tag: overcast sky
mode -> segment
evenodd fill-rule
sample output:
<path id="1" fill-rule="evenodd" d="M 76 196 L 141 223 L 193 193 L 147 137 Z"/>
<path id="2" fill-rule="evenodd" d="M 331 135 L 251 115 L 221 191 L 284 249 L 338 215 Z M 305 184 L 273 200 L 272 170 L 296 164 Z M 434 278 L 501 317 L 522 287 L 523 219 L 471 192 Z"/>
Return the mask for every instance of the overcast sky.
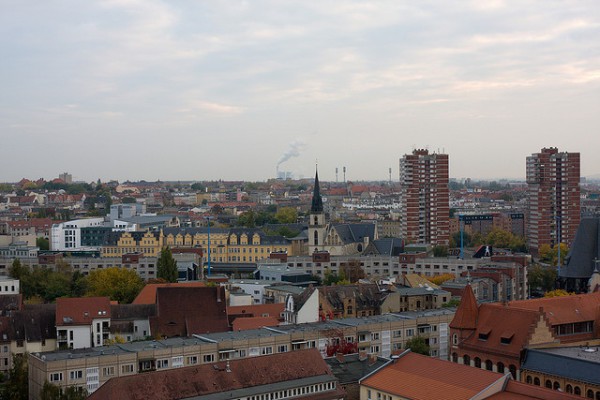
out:
<path id="1" fill-rule="evenodd" d="M 0 0 L 0 181 L 15 181 L 25 177 L 50 179 L 65 171 L 82 180 L 110 179 L 127 180 L 265 180 L 275 176 L 277 166 L 298 176 L 313 176 L 316 160 L 322 180 L 335 180 L 335 168 L 347 167 L 347 180 L 387 179 L 391 167 L 393 179 L 398 180 L 398 158 L 418 147 L 449 153 L 451 178 L 525 178 L 525 157 L 547 146 L 581 153 L 581 175 L 600 174 L 600 1 L 356 1 L 158 1 L 154 0 L 74 1 Z"/>

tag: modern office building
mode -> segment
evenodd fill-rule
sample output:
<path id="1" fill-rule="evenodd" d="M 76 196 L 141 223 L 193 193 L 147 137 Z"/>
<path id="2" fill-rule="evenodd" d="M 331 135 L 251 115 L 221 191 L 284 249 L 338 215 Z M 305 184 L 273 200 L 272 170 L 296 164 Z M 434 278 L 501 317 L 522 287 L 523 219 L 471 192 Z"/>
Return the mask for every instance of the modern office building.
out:
<path id="1" fill-rule="evenodd" d="M 531 253 L 537 255 L 541 246 L 545 244 L 552 246 L 560 242 L 571 246 L 580 222 L 580 153 L 560 152 L 556 147 L 542 149 L 540 153 L 535 153 L 527 157 L 526 168 L 526 177 L 528 186 L 527 229 L 528 245 Z"/>
<path id="2" fill-rule="evenodd" d="M 402 212 L 401 229 L 401 234 L 407 243 L 429 243 L 433 245 L 449 245 L 449 185 L 448 154 L 431 153 L 426 149 L 416 149 L 410 154 L 404 155 L 400 160 L 401 208 Z"/>

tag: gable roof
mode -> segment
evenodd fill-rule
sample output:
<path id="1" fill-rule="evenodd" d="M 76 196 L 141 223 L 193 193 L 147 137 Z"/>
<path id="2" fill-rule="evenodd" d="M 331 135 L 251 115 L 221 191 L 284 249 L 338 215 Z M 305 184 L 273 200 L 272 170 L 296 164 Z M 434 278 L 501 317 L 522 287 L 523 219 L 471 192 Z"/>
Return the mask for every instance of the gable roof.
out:
<path id="1" fill-rule="evenodd" d="M 560 269 L 560 277 L 569 278 L 589 278 L 592 274 L 594 270 L 594 259 L 600 259 L 600 218 L 585 218 L 581 219 L 580 224 L 577 230 L 572 247 L 567 257 L 566 267 Z"/>
<path id="2" fill-rule="evenodd" d="M 474 334 L 471 335 L 461 343 L 461 348 L 468 349 L 478 350 L 485 353 L 491 353 L 500 354 L 519 359 L 521 350 L 529 343 L 530 337 L 534 329 L 539 325 L 545 326 L 552 336 L 550 328 L 542 313 L 538 311 L 514 308 L 497 303 L 486 303 L 479 306 L 477 324 Z"/>
<path id="3" fill-rule="evenodd" d="M 335 379 L 317 349 L 308 349 L 265 356 L 233 360 L 229 361 L 229 371 L 226 363 L 207 364 L 142 374 L 138 374 L 111 379 L 87 398 L 91 400 L 103 399 L 122 400 L 146 400 L 181 399 L 220 394 L 221 398 L 230 398 L 223 392 L 228 392 L 297 380 L 318 377 L 325 377 L 331 381 Z"/>
<path id="4" fill-rule="evenodd" d="M 488 371 L 450 362 L 432 358 L 407 351 L 394 363 L 390 363 L 374 374 L 361 381 L 361 385 L 415 400 L 432 400 L 442 399 L 449 400 L 470 399 L 503 377 L 502 375 Z"/>
<path id="5" fill-rule="evenodd" d="M 156 335 L 172 337 L 215 332 L 224 332 L 229 330 L 226 308 L 225 291 L 223 287 L 158 287 L 157 292 L 157 315 L 150 318 L 151 332 Z"/>
<path id="6" fill-rule="evenodd" d="M 233 331 L 239 331 L 246 330 L 259 329 L 263 327 L 271 327 L 278 326 L 279 322 L 278 318 L 272 317 L 262 317 L 242 317 L 236 318 L 233 322 Z"/>
<path id="7" fill-rule="evenodd" d="M 340 223 L 338 224 L 332 224 L 332 228 L 336 231 L 342 243 L 345 244 L 360 242 L 362 243 L 365 237 L 369 237 L 369 241 L 373 241 L 375 237 L 375 233 L 376 229 L 375 224 L 371 223 Z"/>
<path id="8" fill-rule="evenodd" d="M 360 284 L 358 285 L 342 285 L 320 286 L 318 289 L 322 298 L 328 301 L 330 305 L 336 309 L 344 309 L 344 299 L 349 298 L 354 298 L 356 310 L 371 309 L 380 305 L 386 294 L 382 293 L 376 284 Z"/>
<path id="9" fill-rule="evenodd" d="M 202 287 L 206 286 L 204 282 L 194 281 L 188 282 L 166 283 L 146 284 L 131 304 L 156 304 L 156 292 L 158 288 L 165 287 Z"/>
<path id="10" fill-rule="evenodd" d="M 533 299 L 516 301 L 512 301 L 508 303 L 511 308 L 517 308 L 531 310 L 536 310 L 543 309 L 551 325 L 555 325 L 596 320 L 599 318 L 600 292 L 595 293 L 567 296 Z"/>
<path id="11" fill-rule="evenodd" d="M 110 301 L 109 297 L 81 297 L 79 298 L 60 298 L 56 299 L 56 326 L 73 325 L 90 325 L 95 318 L 111 318 L 111 312 Z"/>

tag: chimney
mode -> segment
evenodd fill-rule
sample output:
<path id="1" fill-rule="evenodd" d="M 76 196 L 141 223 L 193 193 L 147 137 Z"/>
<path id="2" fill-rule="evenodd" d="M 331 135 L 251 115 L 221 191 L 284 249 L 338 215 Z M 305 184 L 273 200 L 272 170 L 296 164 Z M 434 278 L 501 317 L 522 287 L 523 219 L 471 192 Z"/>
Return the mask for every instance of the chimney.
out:
<path id="1" fill-rule="evenodd" d="M 359 351 L 359 361 L 365 361 L 368 357 L 368 355 L 366 351 Z"/>
<path id="2" fill-rule="evenodd" d="M 343 353 L 339 352 L 337 352 L 335 357 L 340 364 L 344 364 L 345 361 Z"/>
<path id="3" fill-rule="evenodd" d="M 231 372 L 232 372 L 230 367 L 230 363 L 228 359 L 226 365 L 226 372 L 230 373 Z"/>

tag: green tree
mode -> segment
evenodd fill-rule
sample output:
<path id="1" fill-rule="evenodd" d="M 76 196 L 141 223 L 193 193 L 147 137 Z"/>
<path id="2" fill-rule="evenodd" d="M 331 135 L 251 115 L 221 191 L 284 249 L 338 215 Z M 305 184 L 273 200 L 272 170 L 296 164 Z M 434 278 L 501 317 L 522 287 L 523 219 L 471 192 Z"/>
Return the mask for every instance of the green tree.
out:
<path id="1" fill-rule="evenodd" d="M 410 339 L 406 342 L 406 348 L 411 350 L 412 352 L 429 356 L 430 354 L 430 348 L 423 337 L 417 336 Z"/>
<path id="2" fill-rule="evenodd" d="M 534 264 L 529 268 L 528 273 L 528 282 L 529 286 L 533 292 L 546 292 L 550 291 L 554 289 L 557 276 L 556 268 L 552 267 L 544 267 L 538 264 Z"/>
<path id="3" fill-rule="evenodd" d="M 191 184 L 191 188 L 192 190 L 201 191 L 205 191 L 205 186 L 200 183 L 196 183 L 198 182 Z"/>
<path id="4" fill-rule="evenodd" d="M 243 227 L 254 228 L 256 225 L 256 213 L 252 210 L 248 210 L 239 215 L 238 220 L 237 222 L 239 226 L 245 226 Z"/>
<path id="5" fill-rule="evenodd" d="M 9 274 L 12 278 L 22 280 L 25 275 L 30 274 L 30 271 L 28 267 L 23 266 L 20 260 L 18 259 L 14 259 L 12 264 L 10 268 L 9 269 Z"/>
<path id="6" fill-rule="evenodd" d="M 296 209 L 292 207 L 282 207 L 277 211 L 275 215 L 275 219 L 280 223 L 282 224 L 291 223 L 296 223 L 298 218 L 298 213 Z"/>
<path id="7" fill-rule="evenodd" d="M 13 354 L 12 359 L 13 365 L 9 372 L 9 378 L 5 385 L 2 388 L 0 392 L 0 399 L 5 400 L 27 400 L 29 396 L 28 387 L 28 375 L 27 354 Z"/>
<path id="8" fill-rule="evenodd" d="M 45 382 L 40 393 L 41 400 L 84 400 L 87 396 L 87 391 L 83 388 L 75 386 L 70 386 L 64 389 L 61 389 L 57 386 L 46 381 Z"/>
<path id="9" fill-rule="evenodd" d="M 157 262 L 157 278 L 162 278 L 169 282 L 176 282 L 178 275 L 177 262 L 173 257 L 170 248 L 167 246 L 161 250 L 160 256 Z"/>
<path id="10" fill-rule="evenodd" d="M 128 197 L 123 197 L 121 200 L 122 204 L 134 204 L 136 203 L 136 199 L 134 197 L 126 196 Z"/>
<path id="11" fill-rule="evenodd" d="M 45 251 L 49 250 L 49 240 L 46 238 L 42 237 L 38 237 L 36 240 L 36 246 L 41 250 Z"/>
<path id="12" fill-rule="evenodd" d="M 106 296 L 120 303 L 131 303 L 140 292 L 144 286 L 143 280 L 139 277 L 135 271 L 123 268 L 115 267 L 91 271 L 87 279 L 88 288 L 87 295 L 92 296 Z"/>
<path id="13" fill-rule="evenodd" d="M 433 253 L 434 257 L 448 257 L 449 253 L 449 250 L 447 246 L 441 245 L 437 245 L 433 247 Z"/>

